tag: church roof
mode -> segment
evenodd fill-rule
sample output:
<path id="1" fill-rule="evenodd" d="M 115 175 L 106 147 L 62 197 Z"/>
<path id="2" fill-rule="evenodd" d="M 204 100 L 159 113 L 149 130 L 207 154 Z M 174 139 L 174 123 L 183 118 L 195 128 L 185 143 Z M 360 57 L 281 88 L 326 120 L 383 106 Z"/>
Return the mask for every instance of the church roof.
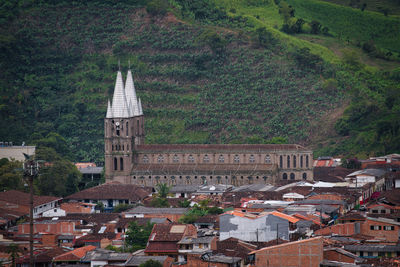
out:
<path id="1" fill-rule="evenodd" d="M 126 118 L 143 115 L 140 99 L 138 100 L 137 98 L 133 80 L 131 70 L 129 70 L 127 76 L 126 82 L 124 87 L 121 71 L 117 71 L 117 77 L 115 85 L 114 92 L 111 105 L 108 103 L 106 118 Z"/>
<path id="2" fill-rule="evenodd" d="M 288 150 L 292 151 L 295 150 L 308 151 L 305 147 L 295 144 L 156 144 L 148 145 L 138 145 L 136 148 L 137 153 L 150 153 L 154 152 L 156 153 L 177 152 L 198 153 L 214 151 L 217 153 L 225 153 L 223 152 L 231 153 L 235 151 L 242 153 L 246 151 L 250 151 L 255 153 L 260 152 L 280 151 L 284 150 Z"/>

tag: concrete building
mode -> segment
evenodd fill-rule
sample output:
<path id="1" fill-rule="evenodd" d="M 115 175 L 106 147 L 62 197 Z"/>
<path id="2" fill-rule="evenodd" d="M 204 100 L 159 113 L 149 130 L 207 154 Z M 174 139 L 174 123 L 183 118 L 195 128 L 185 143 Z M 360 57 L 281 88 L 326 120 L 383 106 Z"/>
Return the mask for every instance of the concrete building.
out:
<path id="1" fill-rule="evenodd" d="M 281 217 L 268 213 L 257 215 L 237 211 L 233 211 L 220 215 L 220 241 L 233 237 L 244 241 L 259 242 L 267 242 L 278 238 L 282 239 L 289 240 L 289 221 Z"/>
<path id="2" fill-rule="evenodd" d="M 160 183 L 166 183 L 170 185 L 211 184 L 222 184 L 239 186 L 246 184 L 260 184 L 275 183 L 280 180 L 313 180 L 313 152 L 300 145 L 292 144 L 234 144 L 230 145 L 200 144 L 145 145 L 144 115 L 141 102 L 136 93 L 130 69 L 124 86 L 121 71 L 118 72 L 112 102 L 109 101 L 106 116 L 104 121 L 105 145 L 105 175 L 107 181 L 117 181 L 128 184 L 154 185 Z"/>

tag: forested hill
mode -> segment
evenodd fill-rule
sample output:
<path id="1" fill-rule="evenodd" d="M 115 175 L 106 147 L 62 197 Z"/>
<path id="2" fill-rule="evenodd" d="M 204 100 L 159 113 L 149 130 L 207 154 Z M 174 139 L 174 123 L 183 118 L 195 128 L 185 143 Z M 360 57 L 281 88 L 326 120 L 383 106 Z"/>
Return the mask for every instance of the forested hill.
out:
<path id="1" fill-rule="evenodd" d="M 372 0 L 365 0 L 366 5 L 342 6 L 339 0 L 334 3 L 312 0 L 199 0 L 51 1 L 22 0 L 18 1 L 2 1 L 0 13 L 0 85 L 1 91 L 0 114 L 0 140 L 47 146 L 56 146 L 65 141 L 66 146 L 54 147 L 56 151 L 75 161 L 103 161 L 103 120 L 106 110 L 107 99 L 111 98 L 119 59 L 124 76 L 130 64 L 134 76 L 135 86 L 143 104 L 147 143 L 248 143 L 293 142 L 310 146 L 316 149 L 316 154 L 347 155 L 369 155 L 400 152 L 400 71 L 399 66 L 400 20 L 397 13 L 399 2 L 386 0 L 382 9 L 369 5 Z"/>

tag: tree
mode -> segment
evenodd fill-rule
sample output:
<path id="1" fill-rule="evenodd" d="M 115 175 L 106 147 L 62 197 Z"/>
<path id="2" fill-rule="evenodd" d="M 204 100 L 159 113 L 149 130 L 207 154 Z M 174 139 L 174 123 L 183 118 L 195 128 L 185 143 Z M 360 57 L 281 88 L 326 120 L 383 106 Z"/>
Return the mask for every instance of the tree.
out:
<path id="1" fill-rule="evenodd" d="M 132 208 L 133 206 L 134 205 L 126 204 L 120 204 L 116 205 L 113 209 L 114 214 L 115 213 L 119 213 L 127 210 Z"/>
<path id="2" fill-rule="evenodd" d="M 276 40 L 273 36 L 271 32 L 267 31 L 268 30 L 264 27 L 260 27 L 255 30 L 254 38 L 253 38 L 258 46 L 263 47 L 273 46 L 276 44 Z"/>
<path id="3" fill-rule="evenodd" d="M 11 266 L 14 267 L 16 266 L 16 260 L 19 255 L 21 252 L 21 251 L 17 244 L 11 244 L 6 248 L 6 252 L 9 254 L 9 258 L 11 261 Z"/>
<path id="4" fill-rule="evenodd" d="M 24 184 L 22 170 L 21 171 L 22 166 L 22 162 L 17 161 L 13 160 L 10 161 L 6 158 L 4 158 L 0 160 L 0 186 L 1 190 L 23 190 L 24 188 Z"/>
<path id="5" fill-rule="evenodd" d="M 156 185 L 157 195 L 158 196 L 154 197 L 151 203 L 151 206 L 156 207 L 168 207 L 169 205 L 167 198 L 170 188 L 166 183 L 160 183 Z"/>
<path id="6" fill-rule="evenodd" d="M 156 261 L 151 259 L 147 261 L 146 262 L 139 265 L 139 267 L 161 267 L 164 265 L 158 261 Z"/>
<path id="7" fill-rule="evenodd" d="M 216 54 L 222 54 L 225 52 L 227 41 L 222 37 L 215 31 L 211 29 L 206 29 L 197 39 L 198 42 L 208 45 L 215 55 Z"/>
<path id="8" fill-rule="evenodd" d="M 147 3 L 146 8 L 147 12 L 154 16 L 155 15 L 165 15 L 169 6 L 168 5 L 168 1 L 166 0 L 152 0 Z"/>
<path id="9" fill-rule="evenodd" d="M 319 34 L 322 26 L 320 22 L 314 20 L 310 23 L 311 31 L 310 29 L 311 34 Z"/>
<path id="10" fill-rule="evenodd" d="M 132 222 L 131 222 L 128 228 L 126 235 L 125 241 L 127 245 L 132 247 L 135 250 L 143 249 L 145 248 L 152 230 L 154 224 L 152 224 L 149 222 L 144 226 L 142 226 L 138 225 L 136 221 Z"/>
<path id="11" fill-rule="evenodd" d="M 322 60 L 320 56 L 316 55 L 311 53 L 309 48 L 305 47 L 304 47 L 296 50 L 293 54 L 294 57 L 300 66 L 316 69 L 322 64 Z"/>

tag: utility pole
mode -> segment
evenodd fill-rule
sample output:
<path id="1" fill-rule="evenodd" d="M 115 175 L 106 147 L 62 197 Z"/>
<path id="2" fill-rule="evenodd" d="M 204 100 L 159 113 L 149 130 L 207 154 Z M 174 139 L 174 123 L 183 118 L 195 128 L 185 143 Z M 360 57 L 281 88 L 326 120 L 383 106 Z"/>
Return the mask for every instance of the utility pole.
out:
<path id="1" fill-rule="evenodd" d="M 29 213 L 30 225 L 30 236 L 29 240 L 30 248 L 30 267 L 34 267 L 33 246 L 33 203 L 34 205 L 33 196 L 33 179 L 38 175 L 39 171 L 39 163 L 31 158 L 33 157 L 28 155 L 24 154 L 26 160 L 25 161 L 23 165 L 24 172 L 24 176 L 28 181 L 30 189 L 30 209 Z"/>

